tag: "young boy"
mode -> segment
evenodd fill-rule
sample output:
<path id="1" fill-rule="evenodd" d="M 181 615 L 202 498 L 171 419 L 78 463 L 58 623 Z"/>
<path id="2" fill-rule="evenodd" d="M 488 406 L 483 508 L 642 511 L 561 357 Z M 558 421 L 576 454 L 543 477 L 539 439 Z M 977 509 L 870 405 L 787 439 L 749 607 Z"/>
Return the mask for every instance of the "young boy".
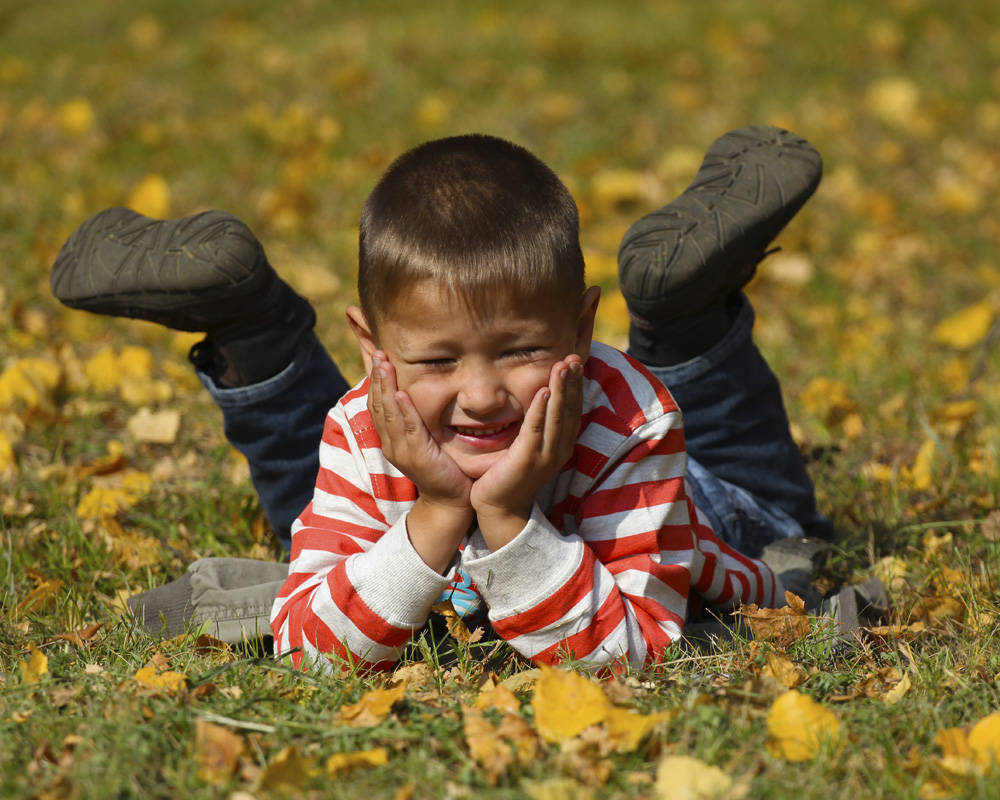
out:
<path id="1" fill-rule="evenodd" d="M 752 310 L 741 292 L 771 241 L 810 196 L 820 180 L 821 160 L 810 144 L 779 128 L 755 127 L 731 132 L 713 144 L 692 186 L 676 201 L 632 225 L 619 253 L 621 283 L 633 320 L 629 347 L 639 362 L 591 340 L 600 290 L 586 287 L 575 202 L 554 173 L 526 150 L 491 136 L 464 136 L 428 142 L 396 160 L 369 196 L 361 216 L 358 291 L 362 305 L 347 312 L 369 376 L 350 391 L 312 333 L 315 314 L 270 268 L 259 244 L 239 221 L 218 211 L 168 223 L 149 220 L 124 209 L 111 209 L 87 221 L 71 236 L 53 267 L 52 290 L 66 305 L 209 332 L 191 354 L 203 381 L 223 410 L 227 437 L 247 455 L 262 505 L 280 537 L 292 532 L 290 567 L 223 558 L 197 562 L 182 580 L 142 595 L 134 607 L 146 627 L 158 630 L 161 611 L 170 632 L 208 618 L 234 639 L 252 632 L 269 600 L 276 652 L 325 664 L 322 655 L 349 656 L 375 668 L 389 668 L 444 595 L 470 620 L 487 610 L 494 630 L 524 656 L 547 663 L 569 655 L 592 663 L 661 661 L 701 602 L 722 610 L 746 602 L 781 604 L 781 584 L 765 564 L 752 558 L 775 539 L 830 534 L 829 523 L 817 513 L 811 484 L 789 434 L 778 383 L 751 342 Z"/>

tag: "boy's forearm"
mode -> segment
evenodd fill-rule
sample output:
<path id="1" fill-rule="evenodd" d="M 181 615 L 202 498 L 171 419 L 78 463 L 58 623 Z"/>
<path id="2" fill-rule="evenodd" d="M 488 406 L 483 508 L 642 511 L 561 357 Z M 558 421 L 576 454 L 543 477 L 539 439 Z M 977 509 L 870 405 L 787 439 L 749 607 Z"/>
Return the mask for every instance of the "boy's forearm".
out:
<path id="1" fill-rule="evenodd" d="M 407 514 L 406 523 L 407 531 L 411 544 L 424 563 L 442 575 L 447 572 L 472 521 L 473 512 L 471 506 L 452 506 L 431 502 L 420 496 Z"/>

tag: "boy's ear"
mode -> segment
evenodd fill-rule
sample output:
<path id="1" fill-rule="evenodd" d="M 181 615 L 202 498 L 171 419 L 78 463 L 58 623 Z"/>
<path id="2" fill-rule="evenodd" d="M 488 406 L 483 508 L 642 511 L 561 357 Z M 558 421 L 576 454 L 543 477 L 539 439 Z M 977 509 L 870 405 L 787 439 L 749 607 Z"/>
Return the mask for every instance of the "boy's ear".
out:
<path id="1" fill-rule="evenodd" d="M 600 287 L 594 286 L 586 290 L 583 300 L 582 309 L 577 324 L 576 342 L 574 352 L 581 357 L 581 361 L 585 364 L 589 358 L 596 318 L 596 314 L 600 299 L 601 291 Z"/>
<path id="2" fill-rule="evenodd" d="M 366 373 L 370 375 L 372 370 L 372 354 L 379 349 L 369 325 L 362 310 L 356 306 L 349 306 L 346 311 L 347 320 L 359 344 L 365 368 Z"/>

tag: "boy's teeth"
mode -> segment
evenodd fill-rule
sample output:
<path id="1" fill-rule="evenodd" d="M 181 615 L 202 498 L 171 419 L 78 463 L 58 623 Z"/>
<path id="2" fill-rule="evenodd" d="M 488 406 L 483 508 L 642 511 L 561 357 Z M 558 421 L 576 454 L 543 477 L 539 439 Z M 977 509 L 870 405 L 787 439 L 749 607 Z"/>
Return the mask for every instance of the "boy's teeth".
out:
<path id="1" fill-rule="evenodd" d="M 461 434 L 475 436 L 488 436 L 500 431 L 507 427 L 507 425 L 498 426 L 489 428 L 469 428 L 460 426 L 456 426 L 456 430 Z"/>

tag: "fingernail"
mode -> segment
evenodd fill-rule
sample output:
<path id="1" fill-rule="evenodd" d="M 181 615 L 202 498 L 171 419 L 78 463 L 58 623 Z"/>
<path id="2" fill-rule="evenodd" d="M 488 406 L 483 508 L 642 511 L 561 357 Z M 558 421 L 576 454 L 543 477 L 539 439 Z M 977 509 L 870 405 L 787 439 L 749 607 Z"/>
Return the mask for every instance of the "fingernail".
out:
<path id="1" fill-rule="evenodd" d="M 578 362 L 574 362 L 570 367 L 570 371 L 575 375 L 580 373 L 583 365 Z"/>
<path id="2" fill-rule="evenodd" d="M 382 359 L 378 357 L 373 357 L 372 360 L 373 366 L 376 368 L 380 367 L 382 363 Z"/>
<path id="3" fill-rule="evenodd" d="M 560 371 L 560 377 L 563 378 L 567 377 L 568 373 L 569 372 L 565 369 L 564 369 Z"/>

